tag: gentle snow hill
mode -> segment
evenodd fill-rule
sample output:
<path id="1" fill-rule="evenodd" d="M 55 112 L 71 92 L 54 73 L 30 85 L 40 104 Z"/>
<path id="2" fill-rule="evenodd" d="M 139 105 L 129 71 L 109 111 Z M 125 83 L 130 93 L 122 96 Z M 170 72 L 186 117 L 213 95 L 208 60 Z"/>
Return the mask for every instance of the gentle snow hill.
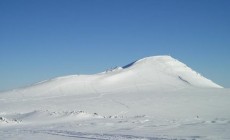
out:
<path id="1" fill-rule="evenodd" d="M 9 92 L 15 92 L 19 93 L 24 96 L 36 96 L 66 94 L 74 94 L 101 93 L 108 93 L 115 90 L 136 89 L 148 89 L 152 91 L 158 89 L 171 89 L 191 87 L 210 88 L 223 88 L 210 80 L 202 76 L 184 64 L 170 56 L 154 56 L 141 59 L 123 67 L 120 67 L 97 74 L 91 75 L 74 75 L 62 77 L 57 78 L 41 82 L 26 88 L 18 89 Z"/>

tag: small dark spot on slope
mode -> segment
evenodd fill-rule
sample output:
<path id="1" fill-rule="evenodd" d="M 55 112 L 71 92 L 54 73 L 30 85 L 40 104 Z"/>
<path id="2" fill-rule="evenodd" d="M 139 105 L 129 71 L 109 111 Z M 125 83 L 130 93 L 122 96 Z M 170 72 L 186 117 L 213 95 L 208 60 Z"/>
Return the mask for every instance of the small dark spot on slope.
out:
<path id="1" fill-rule="evenodd" d="M 191 85 L 191 83 L 190 83 L 186 80 L 184 79 L 180 76 L 178 76 L 179 79 L 186 83 Z"/>

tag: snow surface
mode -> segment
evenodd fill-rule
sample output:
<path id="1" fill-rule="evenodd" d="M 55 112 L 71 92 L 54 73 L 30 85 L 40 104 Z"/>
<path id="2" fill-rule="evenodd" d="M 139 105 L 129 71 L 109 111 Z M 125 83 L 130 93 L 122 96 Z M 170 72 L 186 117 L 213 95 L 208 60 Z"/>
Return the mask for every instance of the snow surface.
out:
<path id="1" fill-rule="evenodd" d="M 184 64 L 169 56 L 155 56 L 145 58 L 134 62 L 123 67 L 117 67 L 98 74 L 90 75 L 74 75 L 56 78 L 38 83 L 28 87 L 0 93 L 0 139 L 15 140 L 20 139 L 27 140 L 47 139 L 51 140 L 86 139 L 147 139 L 157 140 L 180 139 L 203 139 L 207 140 L 214 139 L 230 139 L 230 89 L 225 89 L 208 79 L 207 79 Z"/>

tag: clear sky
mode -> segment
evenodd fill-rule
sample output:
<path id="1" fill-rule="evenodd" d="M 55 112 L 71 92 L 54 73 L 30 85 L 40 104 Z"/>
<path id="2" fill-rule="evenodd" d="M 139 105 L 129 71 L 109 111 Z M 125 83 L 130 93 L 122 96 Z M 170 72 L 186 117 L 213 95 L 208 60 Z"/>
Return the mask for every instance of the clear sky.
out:
<path id="1" fill-rule="evenodd" d="M 158 55 L 170 55 L 186 64 L 206 77 L 225 87 L 230 87 L 230 0 L 0 0 L 0 91 L 24 86 L 44 80 L 60 76 L 75 74 L 91 74 L 104 71 L 108 68 L 116 66 L 123 66 L 137 59 L 149 56 Z"/>

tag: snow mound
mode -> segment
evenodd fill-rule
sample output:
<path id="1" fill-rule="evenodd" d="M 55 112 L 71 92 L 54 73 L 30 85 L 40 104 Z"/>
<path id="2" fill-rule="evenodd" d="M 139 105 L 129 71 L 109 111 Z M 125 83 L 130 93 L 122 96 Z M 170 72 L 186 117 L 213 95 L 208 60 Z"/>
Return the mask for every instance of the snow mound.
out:
<path id="1" fill-rule="evenodd" d="M 46 122 L 61 121 L 65 121 L 70 119 L 71 120 L 82 120 L 96 118 L 103 118 L 103 117 L 98 115 L 97 113 L 93 113 L 93 114 L 82 111 L 58 111 L 40 110 L 35 110 L 31 112 L 17 114 L 13 115 L 15 119 L 16 117 L 18 121 L 19 120 L 20 120 L 24 122 L 34 122 L 32 121 L 41 122 Z"/>
<path id="2" fill-rule="evenodd" d="M 0 125 L 3 124 L 16 124 L 20 122 L 21 121 L 19 121 L 16 119 L 9 119 L 4 117 L 0 117 Z"/>

